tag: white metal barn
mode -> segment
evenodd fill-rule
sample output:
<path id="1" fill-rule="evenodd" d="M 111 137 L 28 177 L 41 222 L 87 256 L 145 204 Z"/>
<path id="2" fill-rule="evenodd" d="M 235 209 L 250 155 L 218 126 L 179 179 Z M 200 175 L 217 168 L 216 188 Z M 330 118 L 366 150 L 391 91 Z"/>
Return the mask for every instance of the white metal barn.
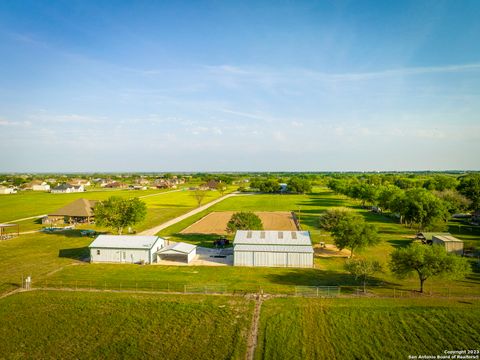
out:
<path id="1" fill-rule="evenodd" d="M 168 260 L 179 261 L 189 263 L 195 258 L 196 254 L 196 246 L 188 243 L 179 242 L 167 246 L 162 248 L 156 252 L 157 258 L 157 262 L 160 262 L 162 260 Z"/>
<path id="2" fill-rule="evenodd" d="M 165 240 L 156 236 L 109 235 L 100 235 L 89 245 L 90 251 L 90 261 L 94 263 L 138 263 L 142 262 L 147 263 L 151 263 L 156 260 L 155 253 L 165 246 Z"/>
<path id="3" fill-rule="evenodd" d="M 313 263 L 314 251 L 311 242 L 309 231 L 252 231 L 242 230 L 237 232 L 233 243 L 234 261 L 234 266 L 290 267 L 295 267 L 304 268 L 313 267 Z"/>

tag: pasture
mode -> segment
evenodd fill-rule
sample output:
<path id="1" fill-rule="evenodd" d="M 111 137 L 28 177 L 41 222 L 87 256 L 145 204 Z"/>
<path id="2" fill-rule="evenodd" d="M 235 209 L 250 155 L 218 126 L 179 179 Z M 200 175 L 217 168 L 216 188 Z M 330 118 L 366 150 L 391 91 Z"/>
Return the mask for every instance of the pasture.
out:
<path id="1" fill-rule="evenodd" d="M 29 358 L 86 359 L 99 358 L 103 359 L 122 358 L 190 359 L 243 359 L 246 349 L 246 338 L 251 319 L 252 302 L 238 297 L 186 296 L 77 292 L 47 292 L 33 291 L 14 295 L 0 300 L 0 358 Z"/>
<path id="2" fill-rule="evenodd" d="M 263 302 L 260 320 L 260 334 L 255 359 L 407 359 L 409 355 L 443 355 L 445 350 L 478 349 L 478 340 L 480 336 L 480 300 L 461 301 L 434 299 L 401 300 L 377 299 L 293 299 L 279 298 Z"/>
<path id="3" fill-rule="evenodd" d="M 184 234 L 208 234 L 227 235 L 226 227 L 228 222 L 234 213 L 234 211 L 223 211 L 221 212 L 211 212 L 193 224 L 184 229 L 179 233 Z M 293 231 L 298 230 L 291 212 L 285 212 L 280 211 L 276 212 L 254 212 L 261 219 L 264 230 L 289 230 Z"/>

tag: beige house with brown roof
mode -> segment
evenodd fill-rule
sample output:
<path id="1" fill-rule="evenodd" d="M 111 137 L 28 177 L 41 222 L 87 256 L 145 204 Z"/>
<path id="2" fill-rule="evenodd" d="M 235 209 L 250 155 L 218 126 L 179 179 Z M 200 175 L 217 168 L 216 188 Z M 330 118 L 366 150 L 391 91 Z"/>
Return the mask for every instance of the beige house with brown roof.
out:
<path id="1" fill-rule="evenodd" d="M 42 220 L 42 224 L 57 224 L 70 223 L 68 224 L 77 223 L 91 223 L 94 218 L 94 208 L 98 200 L 89 200 L 82 198 L 76 200 L 73 202 L 46 216 Z"/>

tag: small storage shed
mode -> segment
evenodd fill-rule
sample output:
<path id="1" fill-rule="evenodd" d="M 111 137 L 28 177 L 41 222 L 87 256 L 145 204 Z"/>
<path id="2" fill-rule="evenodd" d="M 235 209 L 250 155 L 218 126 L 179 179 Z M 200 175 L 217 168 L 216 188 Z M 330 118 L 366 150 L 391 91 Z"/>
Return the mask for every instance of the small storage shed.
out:
<path id="1" fill-rule="evenodd" d="M 90 253 L 90 261 L 93 263 L 151 263 L 156 260 L 155 253 L 165 246 L 165 240 L 156 236 L 143 236 L 121 235 L 100 235 L 89 245 Z"/>
<path id="2" fill-rule="evenodd" d="M 464 249 L 464 245 L 463 241 L 456 238 L 450 235 L 435 235 L 432 239 L 432 244 L 435 245 L 439 245 L 444 246 L 447 252 L 450 253 L 454 253 L 459 255 L 463 255 Z"/>
<path id="3" fill-rule="evenodd" d="M 313 267 L 313 263 L 314 251 L 311 242 L 309 231 L 250 231 L 242 230 L 237 232 L 233 243 L 234 247 L 234 266 L 284 267 L 293 267 L 306 268 Z"/>
<path id="4" fill-rule="evenodd" d="M 184 262 L 189 263 L 195 258 L 196 254 L 196 246 L 188 243 L 178 242 L 164 247 L 156 252 L 157 258 L 157 262 L 160 260 L 168 260 Z"/>

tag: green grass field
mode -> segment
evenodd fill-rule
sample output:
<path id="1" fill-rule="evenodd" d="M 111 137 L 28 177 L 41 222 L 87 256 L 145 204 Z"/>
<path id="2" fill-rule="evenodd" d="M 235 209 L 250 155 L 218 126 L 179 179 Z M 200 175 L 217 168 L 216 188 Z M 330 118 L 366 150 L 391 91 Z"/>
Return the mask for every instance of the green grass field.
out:
<path id="1" fill-rule="evenodd" d="M 63 292 L 45 292 L 36 291 L 14 295 L 0 300 L 0 359 L 43 359 L 47 358 L 64 359 L 123 359 L 127 358 L 186 359 L 244 359 L 247 333 L 251 321 L 252 303 L 240 297 L 186 296 L 182 297 L 163 295 Z"/>
<path id="2" fill-rule="evenodd" d="M 443 355 L 444 350 L 479 349 L 480 329 L 480 301 L 427 300 L 343 299 L 326 300 L 322 299 L 283 299 L 267 300 L 263 305 L 260 320 L 259 340 L 256 355 L 258 359 L 408 359 L 408 355 Z"/>

